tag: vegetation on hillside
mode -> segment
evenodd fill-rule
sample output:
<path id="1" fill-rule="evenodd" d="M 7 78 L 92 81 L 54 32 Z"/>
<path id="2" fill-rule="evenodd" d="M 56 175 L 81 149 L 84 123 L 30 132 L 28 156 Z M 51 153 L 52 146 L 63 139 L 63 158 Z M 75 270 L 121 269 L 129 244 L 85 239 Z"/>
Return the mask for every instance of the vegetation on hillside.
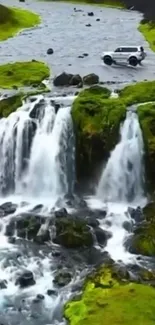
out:
<path id="1" fill-rule="evenodd" d="M 16 8 L 8 8 L 0 4 L 0 41 L 3 41 L 13 36 L 18 32 L 23 29 L 32 27 L 40 23 L 40 18 L 38 15 L 27 10 Z"/>
<path id="2" fill-rule="evenodd" d="M 41 85 L 41 82 L 45 79 L 49 77 L 50 73 L 49 67 L 44 63 L 43 62 L 35 61 L 30 61 L 28 62 L 21 62 L 11 63 L 3 65 L 0 65 L 0 88 L 8 88 L 6 89 L 13 88 L 27 86 L 33 86 L 37 87 Z"/>

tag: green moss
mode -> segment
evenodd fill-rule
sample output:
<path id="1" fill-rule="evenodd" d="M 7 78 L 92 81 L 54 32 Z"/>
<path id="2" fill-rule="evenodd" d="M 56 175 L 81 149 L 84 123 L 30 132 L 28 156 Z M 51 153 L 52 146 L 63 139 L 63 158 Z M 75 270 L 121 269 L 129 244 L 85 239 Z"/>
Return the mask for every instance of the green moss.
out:
<path id="1" fill-rule="evenodd" d="M 108 90 L 104 88 L 101 91 L 101 87 L 96 87 L 96 91 L 92 88 L 82 91 L 73 104 L 72 111 L 72 115 L 76 131 L 77 147 L 77 171 L 78 175 L 82 176 L 86 176 L 92 174 L 92 170 L 94 167 L 94 163 L 103 161 L 103 157 L 105 158 L 109 153 L 109 152 L 115 145 L 118 140 L 120 122 L 125 118 L 126 108 L 124 104 L 120 101 L 116 99 L 112 99 L 108 98 L 110 94 Z"/>
<path id="2" fill-rule="evenodd" d="M 127 86 L 121 90 L 119 94 L 121 99 L 129 106 L 130 105 L 140 103 L 138 104 L 143 103 L 151 101 L 155 101 L 155 81 L 143 81 L 145 82 L 141 82 L 131 85 Z"/>
<path id="3" fill-rule="evenodd" d="M 3 98 L 0 102 L 0 118 L 5 117 L 6 117 L 13 112 L 19 107 L 22 105 L 22 96 L 20 94 L 4 99 Z"/>
<path id="4" fill-rule="evenodd" d="M 9 37 L 13 37 L 16 33 L 25 28 L 29 28 L 34 26 L 40 23 L 40 19 L 38 15 L 27 10 L 25 10 L 17 8 L 8 8 L 0 4 L 0 41 L 3 41 L 9 38 Z"/>
<path id="5" fill-rule="evenodd" d="M 139 30 L 144 36 L 146 40 L 149 44 L 151 49 L 154 51 L 155 51 L 155 23 L 149 22 L 141 22 L 138 29 L 139 29 Z"/>
<path id="6" fill-rule="evenodd" d="M 8 88 L 28 86 L 33 86 L 38 87 L 45 78 L 49 77 L 49 68 L 43 62 L 35 61 L 32 61 L 28 62 L 18 62 L 10 64 L 0 65 L 0 88 Z"/>
<path id="7" fill-rule="evenodd" d="M 138 106 L 138 115 L 143 134 L 143 136 L 145 147 L 145 166 L 148 191 L 149 189 L 151 192 L 154 187 L 155 171 L 154 167 L 155 165 L 155 103 L 149 103 L 147 104 Z"/>
<path id="8" fill-rule="evenodd" d="M 83 293 L 81 297 L 66 304 L 64 313 L 70 325 L 87 325 L 91 324 L 100 325 L 128 325 L 135 324 L 140 325 L 144 324 L 149 325 L 154 325 L 155 321 L 155 291 L 152 287 L 140 284 L 130 283 L 123 284 L 113 278 L 110 268 L 105 267 L 99 270 L 103 275 L 99 277 L 97 272 L 94 278 L 86 281 Z M 96 279 L 100 277 L 100 283 L 106 285 L 110 283 L 110 286 L 96 286 Z"/>

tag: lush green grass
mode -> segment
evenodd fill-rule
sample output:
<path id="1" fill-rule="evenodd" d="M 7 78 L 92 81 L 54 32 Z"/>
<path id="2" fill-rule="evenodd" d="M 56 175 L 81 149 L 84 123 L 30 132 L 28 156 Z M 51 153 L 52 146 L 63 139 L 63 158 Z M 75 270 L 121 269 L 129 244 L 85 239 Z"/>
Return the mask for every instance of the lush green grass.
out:
<path id="1" fill-rule="evenodd" d="M 150 22 L 146 23 L 140 23 L 139 28 L 138 28 L 140 32 L 144 35 L 145 39 L 147 40 L 150 46 L 150 47 L 154 52 L 155 50 L 155 22 L 154 24 Z"/>
<path id="2" fill-rule="evenodd" d="M 149 286 L 127 282 L 126 284 L 119 282 L 108 268 L 104 267 L 96 274 L 94 278 L 88 279 L 85 284 L 82 296 L 66 304 L 65 311 L 64 313 L 70 325 L 108 325 L 129 325 L 133 324 L 140 325 L 155 325 L 155 289 Z"/>
<path id="3" fill-rule="evenodd" d="M 8 8 L 0 4 L 0 41 L 3 41 L 13 36 L 18 32 L 23 29 L 32 27 L 40 23 L 40 18 L 37 14 L 30 12 L 30 11 L 17 8 Z"/>
<path id="4" fill-rule="evenodd" d="M 155 101 L 155 81 L 143 81 L 145 82 L 141 82 L 131 85 L 127 86 L 120 91 L 120 99 L 124 101 L 127 106 L 135 104 L 148 102 L 151 101 Z"/>
<path id="5" fill-rule="evenodd" d="M 47 66 L 42 62 L 35 61 L 32 61 L 28 62 L 20 62 L 9 64 L 1 65 L 0 68 L 0 88 L 7 88 L 7 89 L 15 87 L 32 86 L 38 87 L 45 78 L 49 77 L 50 72 L 48 66 Z"/>
<path id="6" fill-rule="evenodd" d="M 19 94 L 17 95 L 3 99 L 0 102 L 0 118 L 5 117 L 6 117 L 11 113 L 15 111 L 16 109 L 22 105 L 22 95 Z"/>

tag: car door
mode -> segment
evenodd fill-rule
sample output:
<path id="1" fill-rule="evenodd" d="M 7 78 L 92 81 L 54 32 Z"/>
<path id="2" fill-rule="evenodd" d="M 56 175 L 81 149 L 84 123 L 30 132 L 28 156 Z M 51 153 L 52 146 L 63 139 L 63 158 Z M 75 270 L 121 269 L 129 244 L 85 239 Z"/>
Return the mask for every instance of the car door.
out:
<path id="1" fill-rule="evenodd" d="M 120 61 L 122 61 L 122 48 L 120 47 L 116 49 L 114 53 L 114 59 L 119 62 Z"/>

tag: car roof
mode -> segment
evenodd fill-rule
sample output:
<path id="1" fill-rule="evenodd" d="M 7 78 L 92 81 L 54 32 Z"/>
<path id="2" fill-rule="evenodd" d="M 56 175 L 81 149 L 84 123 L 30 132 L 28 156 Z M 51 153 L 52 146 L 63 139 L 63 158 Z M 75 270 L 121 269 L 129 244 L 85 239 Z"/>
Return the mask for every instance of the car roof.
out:
<path id="1" fill-rule="evenodd" d="M 133 46 L 134 45 L 130 46 L 119 46 L 116 48 L 138 48 L 143 47 L 141 45 L 135 46 L 137 45 Z"/>

